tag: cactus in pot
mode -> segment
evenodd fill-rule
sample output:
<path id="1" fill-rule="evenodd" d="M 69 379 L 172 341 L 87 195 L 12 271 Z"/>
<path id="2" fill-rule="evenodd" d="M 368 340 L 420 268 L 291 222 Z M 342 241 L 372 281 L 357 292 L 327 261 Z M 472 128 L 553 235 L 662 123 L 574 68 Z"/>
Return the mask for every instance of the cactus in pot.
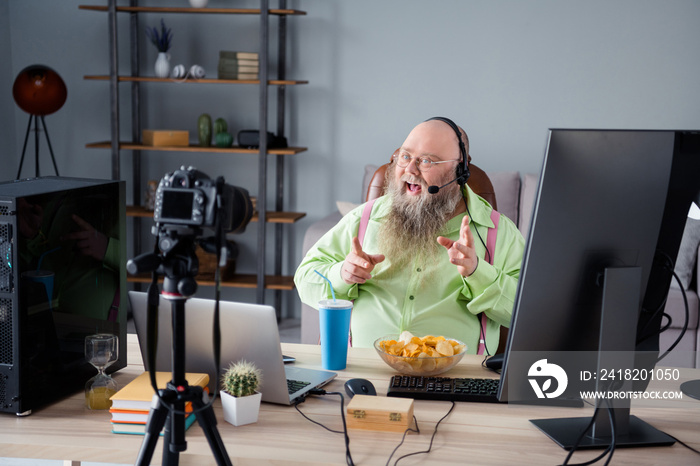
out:
<path id="1" fill-rule="evenodd" d="M 222 385 L 225 392 L 235 397 L 243 397 L 255 394 L 261 383 L 261 371 L 252 363 L 245 361 L 240 361 L 231 364 L 222 377 Z"/>

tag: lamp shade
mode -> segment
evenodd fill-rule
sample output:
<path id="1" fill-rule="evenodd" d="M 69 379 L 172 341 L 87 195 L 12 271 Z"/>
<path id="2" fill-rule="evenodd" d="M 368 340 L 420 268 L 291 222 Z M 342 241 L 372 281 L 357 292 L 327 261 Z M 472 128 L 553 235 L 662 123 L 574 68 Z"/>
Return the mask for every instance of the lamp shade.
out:
<path id="1" fill-rule="evenodd" d="M 53 69 L 43 65 L 32 65 L 25 68 L 20 72 L 15 80 L 13 87 L 13 96 L 15 101 L 20 108 L 26 112 L 33 115 L 47 115 L 55 112 L 61 108 L 65 102 L 67 97 L 67 89 L 63 80 Z"/>

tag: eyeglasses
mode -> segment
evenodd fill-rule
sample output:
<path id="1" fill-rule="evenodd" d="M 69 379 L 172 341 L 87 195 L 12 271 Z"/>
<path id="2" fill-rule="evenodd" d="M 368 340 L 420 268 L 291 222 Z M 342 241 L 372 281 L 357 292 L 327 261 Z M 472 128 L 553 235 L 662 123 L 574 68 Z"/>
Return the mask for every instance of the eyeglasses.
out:
<path id="1" fill-rule="evenodd" d="M 420 172 L 426 172 L 431 169 L 434 164 L 446 163 L 450 162 L 459 161 L 459 159 L 440 161 L 433 161 L 427 156 L 421 156 L 416 158 L 412 157 L 405 153 L 401 153 L 393 156 L 394 159 L 399 167 L 404 168 L 408 166 L 413 160 L 417 167 Z"/>

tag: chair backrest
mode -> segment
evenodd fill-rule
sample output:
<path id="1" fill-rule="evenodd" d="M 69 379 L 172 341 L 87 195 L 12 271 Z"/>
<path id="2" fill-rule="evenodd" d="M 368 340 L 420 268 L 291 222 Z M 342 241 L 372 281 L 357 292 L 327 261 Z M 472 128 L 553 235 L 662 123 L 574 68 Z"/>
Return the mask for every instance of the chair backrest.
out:
<path id="1" fill-rule="evenodd" d="M 471 163 L 469 165 L 470 176 L 467 182 L 468 186 L 477 194 L 490 203 L 493 208 L 497 210 L 497 206 L 494 188 L 488 176 L 483 170 Z M 369 201 L 383 195 L 384 193 L 384 183 L 386 171 L 392 161 L 380 166 L 375 172 L 369 184 L 365 201 Z M 395 155 L 398 151 L 398 148 L 394 153 Z"/>

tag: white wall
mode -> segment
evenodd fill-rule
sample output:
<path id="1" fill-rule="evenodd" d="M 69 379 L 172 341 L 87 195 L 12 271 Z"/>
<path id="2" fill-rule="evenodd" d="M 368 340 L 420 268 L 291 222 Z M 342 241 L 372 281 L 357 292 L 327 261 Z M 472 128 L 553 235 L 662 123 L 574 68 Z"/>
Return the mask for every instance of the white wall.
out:
<path id="1" fill-rule="evenodd" d="M 700 44 L 700 2 L 693 0 L 484 0 L 290 0 L 289 6 L 306 11 L 306 16 L 289 18 L 289 78 L 308 79 L 309 85 L 288 87 L 288 131 L 291 144 L 307 146 L 310 151 L 288 158 L 287 209 L 307 212 L 307 218 L 286 229 L 289 247 L 285 257 L 285 270 L 291 274 L 300 258 L 304 229 L 334 209 L 336 200 L 359 201 L 363 165 L 384 162 L 416 123 L 435 115 L 449 116 L 469 132 L 474 163 L 487 170 L 539 171 L 549 127 L 700 129 L 700 61 L 696 59 Z M 109 138 L 108 85 L 83 80 L 82 75 L 107 73 L 107 14 L 79 11 L 77 5 L 101 3 L 75 0 L 10 0 L 8 7 L 0 6 L 0 26 L 10 24 L 10 46 L 5 45 L 0 27 L 0 56 L 12 71 L 0 75 L 0 82 L 11 82 L 23 67 L 37 62 L 51 66 L 63 76 L 69 92 L 65 107 L 46 119 L 62 175 L 109 177 L 109 151 L 86 150 L 84 143 Z M 205 111 L 228 119 L 233 131 L 257 127 L 256 87 L 166 85 L 142 85 L 144 127 L 189 129 L 195 138 L 197 116 Z M 252 17 L 169 15 L 163 17 L 174 32 L 173 63 L 200 64 L 214 76 L 218 49 L 258 49 L 257 21 Z M 144 155 L 144 180 L 158 177 L 184 163 L 194 165 L 213 176 L 222 173 L 230 183 L 258 192 L 255 158 L 156 152 Z M 14 105 L 0 107 L 0 138 L 7 139 L 7 124 L 14 125 L 14 140 L 2 142 L 15 152 L 2 152 L 3 163 L 17 167 L 27 116 Z M 255 260 L 254 224 L 239 241 L 243 250 L 240 267 L 249 269 Z M 155 51 L 142 35 L 142 74 L 151 74 Z M 120 14 L 121 66 L 127 71 L 126 17 Z M 128 135 L 128 86 L 121 85 L 123 134 Z M 254 300 L 252 291 L 226 290 L 230 299 Z M 158 23 L 160 15 L 141 15 L 141 27 Z M 296 292 L 286 293 L 290 309 L 298 313 Z M 130 156 L 126 152 L 122 168 L 125 178 L 130 176 Z M 210 0 L 209 6 L 229 6 L 226 0 Z M 169 4 L 187 6 L 186 0 L 169 0 Z M 235 5 L 256 5 L 255 0 L 245 0 Z M 13 173 L 2 172 L 1 179 L 13 179 Z"/>

